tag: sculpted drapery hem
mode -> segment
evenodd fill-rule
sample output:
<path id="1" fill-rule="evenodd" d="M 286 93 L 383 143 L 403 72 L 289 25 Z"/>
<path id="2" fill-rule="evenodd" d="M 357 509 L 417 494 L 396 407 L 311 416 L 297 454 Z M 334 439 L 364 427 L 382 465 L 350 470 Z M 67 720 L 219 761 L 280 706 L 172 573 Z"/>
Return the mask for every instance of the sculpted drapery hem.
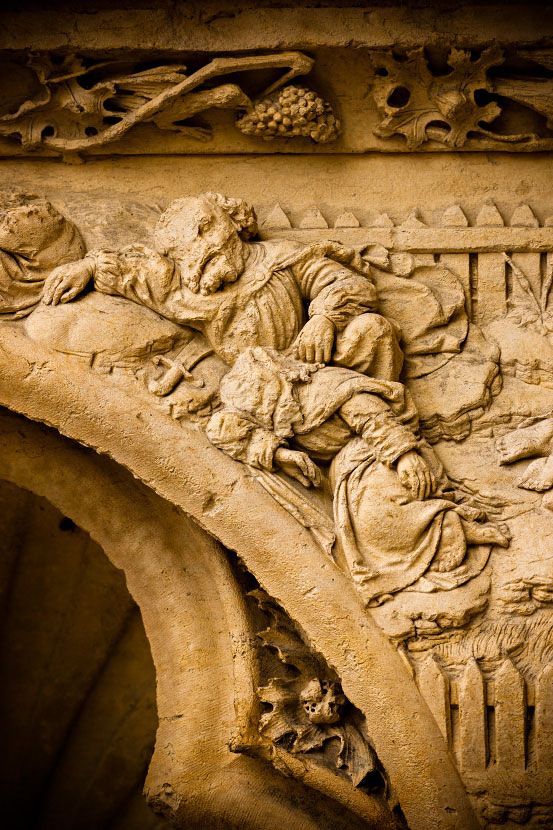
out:
<path id="1" fill-rule="evenodd" d="M 420 590 L 455 588 L 476 574 L 463 569 L 467 545 L 455 503 L 445 498 L 414 499 L 407 487 L 401 483 L 394 463 L 402 454 L 415 449 L 423 454 L 439 481 L 443 474 L 435 456 L 419 437 L 416 411 L 408 393 L 401 384 L 369 378 L 342 367 L 308 365 L 264 348 L 246 350 L 220 384 L 223 408 L 212 416 L 206 430 L 210 441 L 233 457 L 256 467 L 273 470 L 273 456 L 278 446 L 291 446 L 325 461 L 333 457 L 330 474 L 337 536 L 352 576 L 368 603 L 379 602 L 391 594 L 414 585 L 423 575 L 427 583 Z M 430 569 L 443 543 L 444 517 L 449 515 L 447 545 L 452 555 L 450 572 L 431 573 Z"/>

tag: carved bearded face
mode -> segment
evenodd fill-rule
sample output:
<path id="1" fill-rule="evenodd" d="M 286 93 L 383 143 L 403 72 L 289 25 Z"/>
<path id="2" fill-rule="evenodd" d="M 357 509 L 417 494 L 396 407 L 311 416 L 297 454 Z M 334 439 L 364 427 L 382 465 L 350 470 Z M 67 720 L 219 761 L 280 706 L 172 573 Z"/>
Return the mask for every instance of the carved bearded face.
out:
<path id="1" fill-rule="evenodd" d="M 176 260 L 183 281 L 193 292 L 208 295 L 237 280 L 243 270 L 247 253 L 236 224 L 227 211 L 209 197 L 179 199 L 171 205 L 159 220 L 155 233 L 156 246 L 160 252 Z"/>

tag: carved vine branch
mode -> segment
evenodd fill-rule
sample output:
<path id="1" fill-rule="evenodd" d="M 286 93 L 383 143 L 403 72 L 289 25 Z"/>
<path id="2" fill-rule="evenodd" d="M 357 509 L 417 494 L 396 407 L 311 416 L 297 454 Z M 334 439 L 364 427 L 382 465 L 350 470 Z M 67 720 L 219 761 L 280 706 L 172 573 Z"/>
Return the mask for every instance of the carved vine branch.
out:
<path id="1" fill-rule="evenodd" d="M 198 140 L 209 139 L 209 131 L 186 123 L 190 118 L 213 107 L 237 110 L 247 114 L 236 124 L 242 132 L 275 136 L 308 135 L 315 141 L 329 141 L 337 136 L 337 124 L 329 105 L 308 89 L 289 87 L 285 96 L 298 98 L 294 113 L 280 113 L 280 88 L 299 75 L 309 73 L 314 60 L 299 52 L 284 52 L 280 54 L 242 57 L 217 57 L 188 76 L 183 64 L 169 64 L 131 73 L 121 69 L 121 62 L 109 61 L 88 65 L 78 56 L 68 56 L 60 64 L 47 55 L 32 55 L 21 70 L 26 84 L 34 88 L 33 93 L 17 104 L 15 110 L 0 115 L 0 135 L 18 138 L 25 149 L 43 147 L 62 153 L 74 153 L 104 146 L 124 138 L 132 127 L 141 123 L 152 123 L 160 129 L 176 131 Z M 268 99 L 255 105 L 237 83 L 221 83 L 211 88 L 209 84 L 231 73 L 256 72 L 270 69 L 288 70 L 263 93 Z M 274 113 L 275 128 L 249 129 L 249 119 L 255 121 L 259 105 L 267 111 L 273 103 L 276 108 Z"/>

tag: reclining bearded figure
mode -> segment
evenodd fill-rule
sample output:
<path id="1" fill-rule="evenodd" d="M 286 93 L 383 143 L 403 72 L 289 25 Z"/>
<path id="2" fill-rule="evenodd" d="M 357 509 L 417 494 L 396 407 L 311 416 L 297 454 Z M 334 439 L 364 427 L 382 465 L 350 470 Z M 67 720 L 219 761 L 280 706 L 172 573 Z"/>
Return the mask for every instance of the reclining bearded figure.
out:
<path id="1" fill-rule="evenodd" d="M 229 370 L 220 384 L 221 407 L 210 417 L 206 433 L 213 444 L 237 460 L 270 472 L 281 470 L 307 487 L 321 485 L 321 464 L 328 465 L 337 537 L 352 575 L 365 601 L 374 606 L 402 590 L 436 591 L 454 589 L 480 572 L 485 561 L 469 567 L 471 545 L 509 545 L 506 535 L 476 512 L 453 501 L 451 487 L 433 450 L 419 434 L 417 412 L 408 390 L 399 380 L 403 362 L 399 325 L 378 313 L 378 300 L 369 265 L 357 252 L 331 242 L 308 245 L 289 240 L 251 241 L 258 231 L 254 211 L 245 202 L 211 193 L 176 200 L 159 219 L 155 233 L 155 250 L 136 243 L 118 250 L 92 249 L 83 259 L 56 267 L 45 281 L 42 303 L 54 305 L 74 300 L 92 281 L 97 291 L 123 297 L 149 308 L 173 322 L 202 332 Z"/>

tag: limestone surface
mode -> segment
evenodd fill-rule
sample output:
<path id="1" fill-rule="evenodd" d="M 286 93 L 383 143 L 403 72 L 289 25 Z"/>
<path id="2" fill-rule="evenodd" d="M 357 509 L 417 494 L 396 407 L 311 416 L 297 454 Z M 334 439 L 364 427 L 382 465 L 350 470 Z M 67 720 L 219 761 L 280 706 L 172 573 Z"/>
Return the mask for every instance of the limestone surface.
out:
<path id="1" fill-rule="evenodd" d="M 0 475 L 3 627 L 4 798 L 10 827 L 262 830 L 503 830 L 553 828 L 553 295 L 553 28 L 551 10 L 541 4 L 331 3 L 246 2 L 97 4 L 7 7 L 0 28 Z"/>

